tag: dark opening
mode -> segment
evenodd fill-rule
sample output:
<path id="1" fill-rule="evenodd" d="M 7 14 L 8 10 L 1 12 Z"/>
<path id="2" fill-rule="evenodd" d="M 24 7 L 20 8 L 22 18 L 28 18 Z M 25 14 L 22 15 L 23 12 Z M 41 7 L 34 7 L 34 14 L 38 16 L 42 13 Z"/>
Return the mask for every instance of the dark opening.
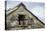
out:
<path id="1" fill-rule="evenodd" d="M 23 26 L 24 24 L 24 20 L 25 16 L 24 15 L 20 15 L 18 16 L 19 20 L 18 18 L 19 24 L 20 26 L 21 24 L 20 20 L 21 21 L 23 21 Z"/>

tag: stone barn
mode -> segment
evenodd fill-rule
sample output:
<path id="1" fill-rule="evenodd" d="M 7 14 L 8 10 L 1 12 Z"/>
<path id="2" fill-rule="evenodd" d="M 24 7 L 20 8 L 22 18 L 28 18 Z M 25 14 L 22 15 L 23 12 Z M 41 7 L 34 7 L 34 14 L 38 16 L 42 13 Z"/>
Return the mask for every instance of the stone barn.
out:
<path id="1" fill-rule="evenodd" d="M 29 11 L 23 3 L 20 3 L 20 4 L 13 8 L 8 10 L 6 13 L 6 16 L 5 27 L 6 30 L 10 30 L 21 29 L 29 29 L 40 28 L 44 28 L 45 24 L 39 19 L 38 20 L 38 16 L 37 18 L 33 13 Z"/>

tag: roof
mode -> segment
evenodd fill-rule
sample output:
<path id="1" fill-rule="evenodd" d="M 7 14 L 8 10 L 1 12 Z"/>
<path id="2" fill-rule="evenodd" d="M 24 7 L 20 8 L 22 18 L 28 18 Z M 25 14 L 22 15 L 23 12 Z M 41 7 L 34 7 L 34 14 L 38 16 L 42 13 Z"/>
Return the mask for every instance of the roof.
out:
<path id="1" fill-rule="evenodd" d="M 29 11 L 23 3 L 20 3 L 19 5 L 7 11 L 6 13 L 7 17 L 9 15 L 18 9 L 21 5 L 31 14 L 40 22 L 44 25 L 45 25 L 39 18 L 38 20 L 38 16 L 37 18 L 31 11 Z"/>

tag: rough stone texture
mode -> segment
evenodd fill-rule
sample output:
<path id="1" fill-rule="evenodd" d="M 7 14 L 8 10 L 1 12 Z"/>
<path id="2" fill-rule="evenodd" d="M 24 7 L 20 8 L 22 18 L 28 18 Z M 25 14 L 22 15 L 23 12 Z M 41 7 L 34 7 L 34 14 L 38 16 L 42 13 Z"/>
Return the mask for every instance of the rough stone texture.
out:
<path id="1" fill-rule="evenodd" d="M 19 29 L 23 29 L 36 28 L 43 28 L 45 26 L 37 20 L 33 15 L 32 17 L 32 13 L 31 15 L 28 11 L 25 10 L 23 6 L 20 6 L 19 8 L 12 13 L 6 17 L 7 29 L 7 30 L 11 29 L 9 30 Z M 25 19 L 26 19 L 28 20 L 24 20 L 25 24 L 26 25 L 22 25 L 23 23 L 21 20 L 21 25 L 19 25 L 18 18 L 19 15 L 25 15 Z"/>

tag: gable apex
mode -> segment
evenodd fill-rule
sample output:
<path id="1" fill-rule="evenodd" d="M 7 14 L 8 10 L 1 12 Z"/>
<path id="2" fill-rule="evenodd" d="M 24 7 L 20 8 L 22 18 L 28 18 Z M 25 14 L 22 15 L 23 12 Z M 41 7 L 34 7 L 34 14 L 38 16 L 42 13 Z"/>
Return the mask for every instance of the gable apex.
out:
<path id="1" fill-rule="evenodd" d="M 22 2 L 17 6 L 20 7 L 21 6 L 26 7 Z"/>

